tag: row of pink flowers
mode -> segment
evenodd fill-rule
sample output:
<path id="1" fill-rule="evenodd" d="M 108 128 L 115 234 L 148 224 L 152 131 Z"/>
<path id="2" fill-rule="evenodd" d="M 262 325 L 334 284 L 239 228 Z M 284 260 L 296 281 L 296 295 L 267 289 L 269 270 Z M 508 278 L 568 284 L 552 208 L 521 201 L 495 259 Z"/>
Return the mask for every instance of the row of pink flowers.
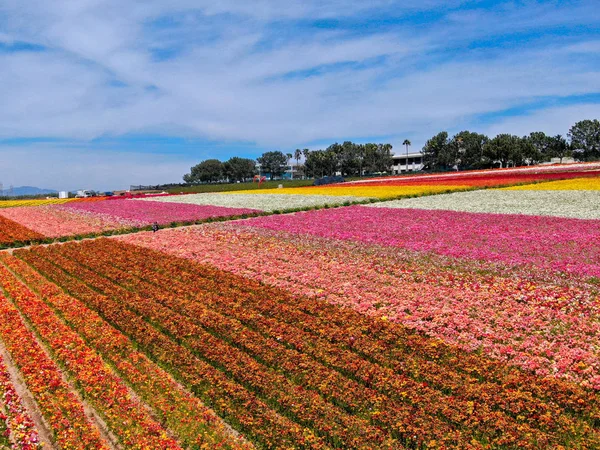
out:
<path id="1" fill-rule="evenodd" d="M 0 210 L 0 214 L 44 236 L 52 238 L 80 234 L 100 233 L 105 231 L 112 230 L 134 225 L 134 223 L 118 219 L 111 216 L 105 215 L 92 214 L 74 209 L 68 209 L 60 205 L 48 205 L 50 206 L 28 207 L 17 207 Z M 82 205 L 87 205 L 92 204 L 89 202 L 76 203 Z"/>
<path id="2" fill-rule="evenodd" d="M 196 205 L 119 199 L 112 201 L 76 201 L 61 205 L 53 205 L 34 207 L 20 207 L 0 209 L 0 215 L 17 223 L 43 236 L 51 238 L 67 236 L 100 233 L 125 228 L 147 226 L 155 222 L 164 225 L 173 222 L 183 222 L 205 220 L 210 218 L 234 216 L 259 212 L 248 208 L 234 208 L 204 205 Z"/>
<path id="3" fill-rule="evenodd" d="M 373 208 L 355 206 L 351 207 L 284 215 L 261 217 L 243 222 L 245 225 L 308 235 L 404 248 L 415 251 L 428 252 L 454 257 L 499 262 L 510 265 L 530 266 L 592 277 L 600 277 L 600 221 L 540 216 L 472 213 L 440 210 Z"/>
<path id="4" fill-rule="evenodd" d="M 362 313 L 383 317 L 422 331 L 468 350 L 479 350 L 490 356 L 506 361 L 544 376 L 558 376 L 600 389 L 600 351 L 597 344 L 600 328 L 597 299 L 585 286 L 570 286 L 549 282 L 536 282 L 514 273 L 510 276 L 481 273 L 487 266 L 472 260 L 458 260 L 451 258 L 350 241 L 324 239 L 312 236 L 224 224 L 212 224 L 194 228 L 165 230 L 155 234 L 143 233 L 122 237 L 128 242 L 213 265 L 219 268 L 300 294 L 321 298 L 326 301 L 350 307 Z"/>
<path id="5" fill-rule="evenodd" d="M 121 199 L 112 201 L 84 203 L 74 203 L 64 204 L 61 208 L 88 213 L 110 216 L 118 220 L 124 220 L 140 226 L 145 226 L 153 223 L 166 224 L 173 222 L 184 222 L 202 220 L 215 217 L 234 216 L 259 212 L 248 208 L 234 208 L 206 205 L 198 205 L 175 203 L 142 201 L 136 200 Z"/>

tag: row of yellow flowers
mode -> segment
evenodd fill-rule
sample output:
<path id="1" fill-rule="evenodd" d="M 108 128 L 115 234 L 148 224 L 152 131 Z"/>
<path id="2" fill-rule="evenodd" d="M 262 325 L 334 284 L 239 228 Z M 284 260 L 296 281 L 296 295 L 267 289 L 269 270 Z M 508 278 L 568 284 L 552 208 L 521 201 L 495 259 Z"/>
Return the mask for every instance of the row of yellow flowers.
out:
<path id="1" fill-rule="evenodd" d="M 432 185 L 384 186 L 356 185 L 344 186 L 328 186 L 305 188 L 306 187 L 273 189 L 253 190 L 233 191 L 227 193 L 232 195 L 245 194 L 255 194 L 259 195 L 270 194 L 309 195 L 346 196 L 365 197 L 369 198 L 386 199 L 441 193 L 469 189 L 469 186 L 457 185 Z"/>
<path id="2" fill-rule="evenodd" d="M 567 180 L 563 180 L 518 186 L 506 188 L 504 190 L 582 190 L 595 191 L 600 190 L 600 177 L 595 177 L 593 178 L 578 178 Z"/>
<path id="3" fill-rule="evenodd" d="M 77 199 L 61 199 L 54 198 L 50 199 L 39 199 L 17 200 L 8 200 L 0 201 L 0 208 L 22 207 L 31 206 L 38 206 L 47 205 L 62 204 L 76 200 Z"/>

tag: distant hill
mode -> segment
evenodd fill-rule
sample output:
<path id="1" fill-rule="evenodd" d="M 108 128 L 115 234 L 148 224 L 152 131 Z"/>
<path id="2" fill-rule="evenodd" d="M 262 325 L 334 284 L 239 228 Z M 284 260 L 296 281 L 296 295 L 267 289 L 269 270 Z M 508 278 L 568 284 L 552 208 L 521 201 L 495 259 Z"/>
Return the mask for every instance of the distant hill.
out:
<path id="1" fill-rule="evenodd" d="M 46 189 L 30 186 L 21 186 L 19 187 L 13 187 L 11 192 L 8 187 L 4 187 L 3 195 L 8 196 L 8 195 L 13 196 L 22 196 L 37 195 L 52 194 L 56 194 L 57 192 L 56 190 Z"/>

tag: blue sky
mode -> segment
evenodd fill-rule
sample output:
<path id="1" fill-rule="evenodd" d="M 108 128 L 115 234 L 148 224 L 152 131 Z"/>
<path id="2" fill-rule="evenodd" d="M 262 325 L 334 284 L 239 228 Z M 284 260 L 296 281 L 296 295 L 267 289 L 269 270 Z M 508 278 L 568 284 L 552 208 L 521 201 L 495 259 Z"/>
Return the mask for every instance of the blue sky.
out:
<path id="1" fill-rule="evenodd" d="M 342 140 L 391 142 L 397 151 L 407 137 L 418 150 L 431 135 L 443 130 L 453 133 L 466 129 L 493 135 L 504 132 L 522 135 L 535 130 L 564 135 L 575 121 L 600 117 L 600 10 L 598 1 L 420 1 L 263 0 L 249 1 L 159 0 L 134 1 L 118 0 L 1 0 L 0 13 L 0 181 L 5 185 L 31 185 L 59 189 L 118 189 L 133 184 L 177 182 L 190 166 L 206 158 L 255 157 L 268 150 L 293 151 L 296 147 L 317 149 Z"/>

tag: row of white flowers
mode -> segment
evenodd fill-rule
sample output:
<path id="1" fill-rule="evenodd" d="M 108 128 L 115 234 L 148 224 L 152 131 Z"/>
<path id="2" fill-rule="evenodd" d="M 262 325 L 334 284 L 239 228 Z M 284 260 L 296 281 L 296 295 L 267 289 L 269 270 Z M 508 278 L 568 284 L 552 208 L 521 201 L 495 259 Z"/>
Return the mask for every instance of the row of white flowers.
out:
<path id="1" fill-rule="evenodd" d="M 279 210 L 283 211 L 293 209 L 314 207 L 328 205 L 332 206 L 342 204 L 346 202 L 355 202 L 367 199 L 362 197 L 346 196 L 308 195 L 280 194 L 238 194 L 234 195 L 221 193 L 206 193 L 202 194 L 193 194 L 148 198 L 139 200 L 146 201 L 150 201 L 191 204 L 198 205 L 207 205 L 240 208 L 248 208 L 270 212 L 275 210 Z"/>
<path id="2" fill-rule="evenodd" d="M 536 191 L 482 190 L 476 191 L 462 192 L 392 201 L 372 204 L 371 207 L 448 210 L 469 212 L 514 214 L 539 215 L 586 219 L 600 219 L 600 191 L 578 191 L 572 190 Z"/>

